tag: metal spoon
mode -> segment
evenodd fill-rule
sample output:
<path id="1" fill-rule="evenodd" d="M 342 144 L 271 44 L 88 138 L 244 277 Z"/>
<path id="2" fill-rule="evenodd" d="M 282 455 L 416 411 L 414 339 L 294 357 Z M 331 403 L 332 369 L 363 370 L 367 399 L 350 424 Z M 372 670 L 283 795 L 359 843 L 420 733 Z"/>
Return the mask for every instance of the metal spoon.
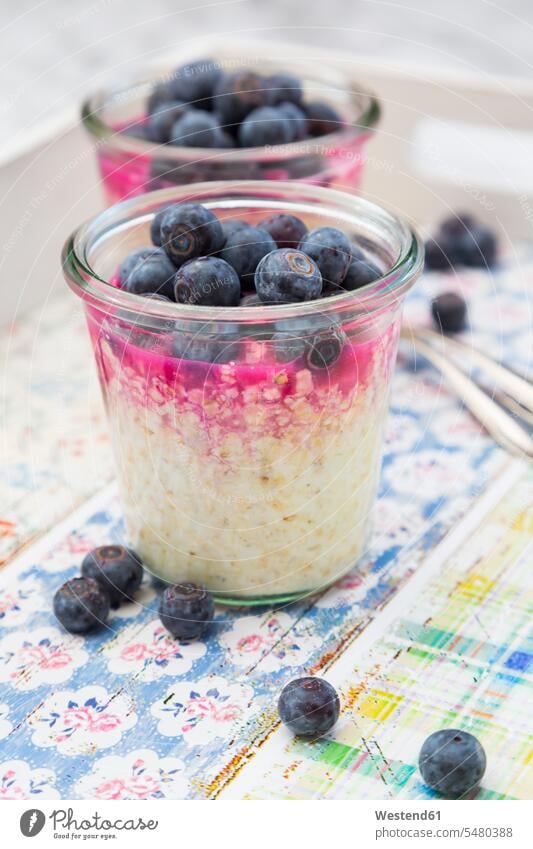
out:
<path id="1" fill-rule="evenodd" d="M 432 331 L 424 329 L 419 330 L 411 327 L 402 327 L 401 338 L 409 342 L 430 362 L 440 371 L 471 412 L 500 445 L 517 455 L 533 459 L 533 439 L 524 429 L 469 377 L 442 352 L 433 347 L 428 340 L 435 336 L 441 346 L 443 338 Z M 515 398 L 528 408 L 533 399 L 533 389 L 525 380 L 507 370 L 477 350 L 475 358 L 480 366 L 498 380 L 494 382 L 505 390 L 508 395 Z M 457 352 L 459 346 L 462 353 L 468 352 L 472 362 L 472 349 L 454 340 L 446 339 L 445 346 L 451 341 Z M 519 388 L 520 399 L 516 392 L 517 384 Z M 501 372 L 505 372 L 503 382 Z"/>

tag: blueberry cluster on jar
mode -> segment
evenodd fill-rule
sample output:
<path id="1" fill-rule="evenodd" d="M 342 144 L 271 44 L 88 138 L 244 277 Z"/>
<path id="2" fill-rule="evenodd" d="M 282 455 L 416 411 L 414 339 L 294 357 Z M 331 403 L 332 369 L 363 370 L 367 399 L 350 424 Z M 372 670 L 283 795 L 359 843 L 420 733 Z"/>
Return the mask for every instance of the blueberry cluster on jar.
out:
<path id="1" fill-rule="evenodd" d="M 206 181 L 250 179 L 295 180 L 357 192 L 363 170 L 367 146 L 381 114 L 378 100 L 357 81 L 353 80 L 349 69 L 309 62 L 297 53 L 276 63 L 268 51 L 259 51 L 247 68 L 242 66 L 242 57 L 226 52 L 214 58 L 200 59 L 147 76 L 141 69 L 136 81 L 117 80 L 116 84 L 92 94 L 82 105 L 82 122 L 95 143 L 102 184 L 108 200 L 114 202 L 149 190 Z"/>
<path id="2" fill-rule="evenodd" d="M 226 72 L 218 62 L 208 57 L 187 63 L 171 71 L 164 80 L 155 84 L 146 101 L 144 116 L 122 129 L 126 134 L 158 143 L 189 147 L 214 148 L 252 147 L 283 144 L 321 136 L 339 129 L 343 124 L 343 118 L 333 105 L 323 100 L 310 100 L 305 97 L 302 80 L 294 74 L 282 71 L 269 75 L 250 68 Z"/>
<path id="3" fill-rule="evenodd" d="M 131 293 L 188 304 L 223 307 L 227 306 L 294 303 L 309 301 L 360 288 L 378 279 L 381 271 L 356 243 L 338 228 L 330 226 L 314 227 L 310 231 L 300 218 L 292 214 L 280 213 L 266 217 L 253 225 L 238 217 L 232 217 L 222 221 L 206 206 L 196 203 L 183 203 L 169 206 L 157 213 L 152 222 L 150 232 L 153 246 L 137 248 L 122 261 L 118 275 L 118 285 Z"/>

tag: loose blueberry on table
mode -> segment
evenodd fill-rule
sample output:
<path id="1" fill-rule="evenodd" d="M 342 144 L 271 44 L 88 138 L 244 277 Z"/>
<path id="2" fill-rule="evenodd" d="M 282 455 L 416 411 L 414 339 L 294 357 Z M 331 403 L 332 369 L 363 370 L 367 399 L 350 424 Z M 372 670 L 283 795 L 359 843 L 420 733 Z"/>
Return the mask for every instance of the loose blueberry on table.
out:
<path id="1" fill-rule="evenodd" d="M 108 591 L 98 581 L 88 577 L 78 577 L 65 582 L 57 591 L 54 596 L 53 603 L 54 614 L 62 626 L 68 631 L 75 634 L 84 634 L 102 627 L 108 618 L 110 607 L 110 599 Z"/>
<path id="2" fill-rule="evenodd" d="M 314 677 L 303 677 L 289 682 L 283 689 L 278 699 L 278 710 L 281 721 L 292 731 L 297 735 L 310 737 L 324 734 L 334 726 L 339 716 L 340 710 L 340 704 L 338 695 L 334 687 L 323 679 Z"/>
<path id="3" fill-rule="evenodd" d="M 444 271 L 463 266 L 469 267 L 490 268 L 495 264 L 497 256 L 497 237 L 488 226 L 477 221 L 471 214 L 460 214 L 445 219 L 439 226 L 433 239 L 428 240 L 425 247 L 425 269 L 430 270 L 439 270 Z"/>
<path id="4" fill-rule="evenodd" d="M 486 766 L 486 755 L 481 743 L 470 733 L 456 729 L 445 729 L 432 733 L 425 741 L 419 755 L 419 766 L 422 777 L 429 786 L 448 798 L 461 798 L 478 786 L 485 772 Z"/>
<path id="5" fill-rule="evenodd" d="M 444 333 L 455 333 L 464 329 L 466 325 L 467 315 L 467 307 L 466 302 L 460 294 L 450 291 L 441 294 L 434 298 L 431 304 L 431 310 L 433 319 L 435 324 L 439 330 Z"/>
<path id="6" fill-rule="evenodd" d="M 176 638 L 183 641 L 189 641 L 199 639 L 206 631 L 213 620 L 214 612 L 214 603 L 210 594 L 202 587 L 198 586 L 191 582 L 183 582 L 172 586 L 167 587 L 160 598 L 159 617 L 165 628 Z"/>
<path id="7" fill-rule="evenodd" d="M 88 552 L 81 564 L 82 577 L 73 578 L 63 584 L 54 594 L 53 607 L 56 618 L 65 629 L 74 634 L 88 634 L 105 625 L 111 607 L 117 608 L 122 603 L 132 601 L 142 582 L 144 571 L 142 561 L 135 551 L 122 545 L 112 543 L 100 546 Z M 164 588 L 159 601 L 159 618 L 167 630 L 177 639 L 187 641 L 199 639 L 207 630 L 214 617 L 214 602 L 212 597 L 204 588 L 186 581 Z"/>
<path id="8" fill-rule="evenodd" d="M 84 577 L 94 579 L 108 592 L 112 608 L 116 608 L 123 602 L 130 602 L 141 585 L 144 570 L 141 560 L 133 550 L 121 545 L 112 544 L 97 547 L 88 553 L 82 562 L 81 571 Z"/>
<path id="9" fill-rule="evenodd" d="M 122 603 L 132 601 L 141 584 L 144 572 L 142 561 L 133 550 L 117 544 L 109 544 L 95 548 L 86 555 L 81 565 L 82 576 L 68 580 L 55 593 L 53 601 L 54 614 L 62 626 L 71 633 L 85 634 L 96 630 L 104 625 L 108 617 L 111 607 L 116 608 Z"/>
<path id="10" fill-rule="evenodd" d="M 247 68 L 227 73 L 213 59 L 200 59 L 177 68 L 164 82 L 156 83 L 147 100 L 144 116 L 132 122 L 121 131 L 129 136 L 147 139 L 153 143 L 189 147 L 216 148 L 249 147 L 284 144 L 329 134 L 342 128 L 344 122 L 340 114 L 330 103 L 323 101 L 306 102 L 302 81 L 290 73 L 280 72 L 267 76 Z"/>

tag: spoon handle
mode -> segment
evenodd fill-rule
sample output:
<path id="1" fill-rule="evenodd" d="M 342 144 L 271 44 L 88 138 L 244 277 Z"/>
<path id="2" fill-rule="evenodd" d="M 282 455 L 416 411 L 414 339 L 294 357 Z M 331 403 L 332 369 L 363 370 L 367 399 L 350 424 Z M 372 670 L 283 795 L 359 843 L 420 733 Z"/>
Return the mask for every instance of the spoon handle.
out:
<path id="1" fill-rule="evenodd" d="M 508 414 L 499 406 L 470 378 L 463 372 L 443 353 L 437 350 L 416 331 L 407 328 L 402 330 L 402 338 L 411 342 L 419 352 L 441 372 L 449 384 L 461 398 L 465 405 L 498 443 L 513 453 L 533 459 L 533 440 L 525 430 Z"/>
<path id="2" fill-rule="evenodd" d="M 455 339 L 448 337 L 444 340 L 440 334 L 430 329 L 423 328 L 414 331 L 418 338 L 431 342 L 439 343 L 442 347 L 462 357 L 468 357 L 468 361 L 482 369 L 485 374 L 493 379 L 494 383 L 507 394 L 524 406 L 528 411 L 533 413 L 533 384 L 514 372 L 497 362 L 481 351 Z"/>

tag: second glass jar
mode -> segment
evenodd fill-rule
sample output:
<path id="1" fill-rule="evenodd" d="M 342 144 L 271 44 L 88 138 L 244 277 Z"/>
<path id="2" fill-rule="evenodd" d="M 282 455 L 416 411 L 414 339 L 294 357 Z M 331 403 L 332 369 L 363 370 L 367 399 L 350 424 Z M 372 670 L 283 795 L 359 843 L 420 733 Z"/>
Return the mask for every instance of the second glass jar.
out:
<path id="1" fill-rule="evenodd" d="M 343 118 L 345 124 L 333 133 L 288 144 L 266 147 L 235 149 L 207 149 L 157 144 L 138 138 L 124 131 L 143 120 L 149 95 L 155 83 L 172 69 L 162 70 L 160 75 L 133 81 L 97 92 L 86 100 L 82 107 L 82 120 L 94 143 L 104 191 L 109 204 L 152 190 L 191 184 L 196 182 L 245 179 L 298 180 L 351 192 L 358 191 L 364 167 L 367 145 L 379 119 L 380 111 L 377 99 L 354 82 L 350 75 L 334 68 L 322 67 L 318 69 L 300 61 L 274 62 L 265 55 L 245 63 L 261 74 L 274 74 L 278 71 L 291 71 L 301 78 L 307 98 L 328 101 Z M 221 55 L 215 57 L 224 71 L 241 67 L 239 56 Z"/>

